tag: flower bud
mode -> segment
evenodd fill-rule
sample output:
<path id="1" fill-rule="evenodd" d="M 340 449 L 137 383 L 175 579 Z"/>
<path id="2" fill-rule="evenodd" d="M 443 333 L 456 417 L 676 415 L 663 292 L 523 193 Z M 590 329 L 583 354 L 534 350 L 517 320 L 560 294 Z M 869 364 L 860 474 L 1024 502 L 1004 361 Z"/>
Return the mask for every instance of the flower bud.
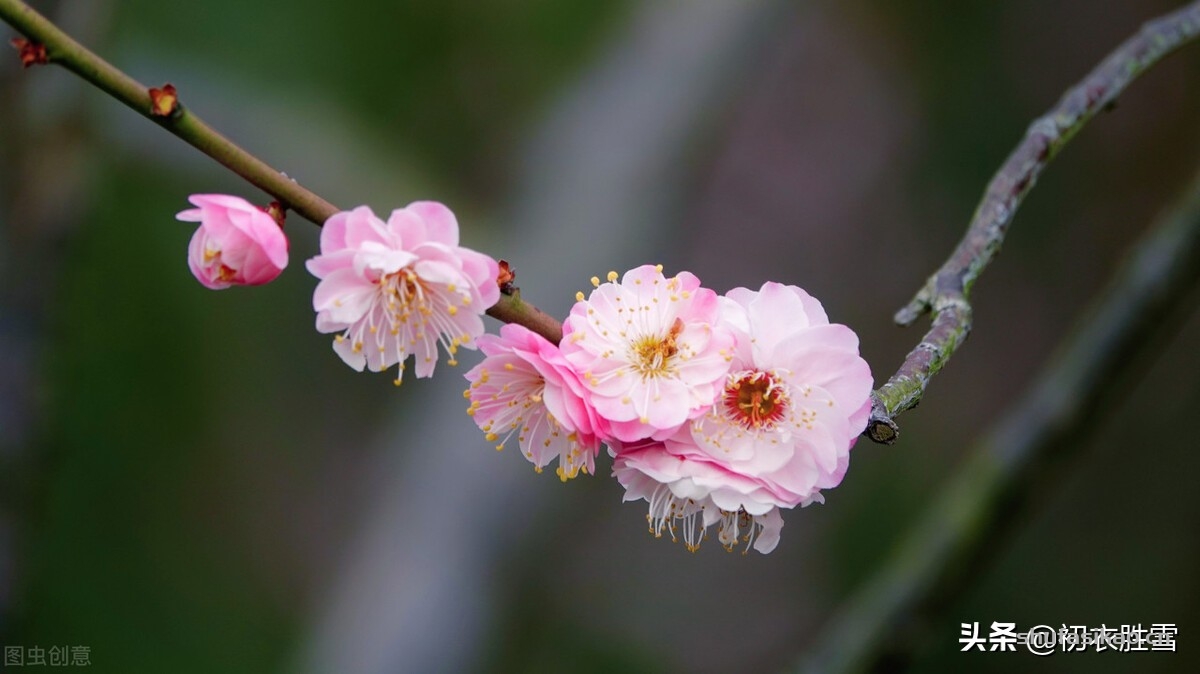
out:
<path id="1" fill-rule="evenodd" d="M 235 285 L 262 285 L 275 279 L 288 263 L 288 242 L 280 227 L 268 213 L 239 197 L 224 195 L 190 195 L 189 200 L 196 208 L 177 213 L 177 220 L 201 223 L 190 241 L 188 259 L 190 269 L 199 282 L 210 289 L 223 289 Z"/>

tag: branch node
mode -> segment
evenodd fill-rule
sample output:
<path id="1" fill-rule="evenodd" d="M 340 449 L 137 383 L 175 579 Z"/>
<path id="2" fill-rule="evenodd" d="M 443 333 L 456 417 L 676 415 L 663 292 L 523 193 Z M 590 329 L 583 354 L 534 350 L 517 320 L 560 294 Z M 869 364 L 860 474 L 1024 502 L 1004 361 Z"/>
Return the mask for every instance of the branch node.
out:
<path id="1" fill-rule="evenodd" d="M 893 322 L 902 327 L 909 327 L 930 309 L 928 303 L 915 300 L 895 313 L 893 317 Z"/>
<path id="2" fill-rule="evenodd" d="M 498 261 L 499 267 L 499 271 L 497 281 L 500 291 L 504 295 L 510 295 L 519 294 L 519 289 L 514 285 L 515 277 L 515 270 L 508 261 L 502 259 Z"/>
<path id="3" fill-rule="evenodd" d="M 932 307 L 932 300 L 935 294 L 933 289 L 936 282 L 936 276 L 931 276 L 908 304 L 893 315 L 893 322 L 902 327 L 907 327 L 911 325 L 922 316 L 931 311 Z"/>
<path id="4" fill-rule="evenodd" d="M 150 115 L 154 117 L 175 118 L 179 117 L 182 111 L 176 89 L 171 83 L 165 83 L 162 88 L 149 87 L 148 92 L 151 102 Z"/>
<path id="5" fill-rule="evenodd" d="M 10 44 L 17 49 L 23 68 L 28 68 L 33 65 L 43 65 L 48 63 L 49 59 L 47 49 L 44 44 L 32 41 L 22 37 L 18 37 L 10 40 Z"/>
<path id="6" fill-rule="evenodd" d="M 273 200 L 266 206 L 261 209 L 272 217 L 282 230 L 285 224 L 287 207 L 278 200 Z"/>

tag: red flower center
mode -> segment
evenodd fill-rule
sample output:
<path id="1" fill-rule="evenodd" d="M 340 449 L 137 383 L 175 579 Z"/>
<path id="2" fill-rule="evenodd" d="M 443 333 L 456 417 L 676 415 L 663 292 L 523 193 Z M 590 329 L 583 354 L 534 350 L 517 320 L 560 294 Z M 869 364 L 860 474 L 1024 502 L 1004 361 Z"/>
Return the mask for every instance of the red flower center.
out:
<path id="1" fill-rule="evenodd" d="M 723 406 L 729 418 L 746 429 L 752 430 L 772 427 L 785 417 L 790 401 L 785 389 L 767 372 L 748 370 L 731 375 L 726 386 L 723 401 Z"/>

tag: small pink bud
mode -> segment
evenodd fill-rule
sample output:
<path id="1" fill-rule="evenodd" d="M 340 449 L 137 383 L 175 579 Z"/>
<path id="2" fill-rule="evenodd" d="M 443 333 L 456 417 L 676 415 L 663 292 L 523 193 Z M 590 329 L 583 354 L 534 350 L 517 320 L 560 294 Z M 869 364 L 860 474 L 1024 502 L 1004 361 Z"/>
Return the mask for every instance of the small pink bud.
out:
<path id="1" fill-rule="evenodd" d="M 190 269 L 199 282 L 210 289 L 222 289 L 235 285 L 262 285 L 276 278 L 288 263 L 288 242 L 280 227 L 268 213 L 241 198 L 228 195 L 191 195 L 188 200 L 198 208 L 186 210 L 177 214 L 177 220 L 201 223 L 190 241 L 188 259 Z"/>

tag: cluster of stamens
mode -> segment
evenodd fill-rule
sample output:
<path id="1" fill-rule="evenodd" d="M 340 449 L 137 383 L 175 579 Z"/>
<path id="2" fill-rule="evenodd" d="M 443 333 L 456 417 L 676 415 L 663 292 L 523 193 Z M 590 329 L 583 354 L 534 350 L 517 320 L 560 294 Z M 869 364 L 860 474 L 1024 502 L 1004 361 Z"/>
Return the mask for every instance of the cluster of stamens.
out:
<path id="1" fill-rule="evenodd" d="M 638 373 L 644 378 L 668 376 L 674 373 L 677 365 L 676 356 L 681 352 L 677 340 L 684 327 L 682 320 L 677 317 L 665 335 L 652 335 L 639 338 L 630 343 L 630 360 Z"/>
<path id="2" fill-rule="evenodd" d="M 704 509 L 716 507 L 710 504 L 702 505 L 690 498 L 686 499 L 675 496 L 664 484 L 656 490 L 650 500 L 650 512 L 646 516 L 649 532 L 657 538 L 662 538 L 665 531 L 673 543 L 682 541 L 686 550 L 693 553 L 698 551 L 703 541 L 708 538 L 708 530 L 704 523 Z M 718 540 L 727 552 L 732 552 L 740 540 L 745 546 L 741 553 L 746 555 L 753 544 L 755 537 L 764 527 L 740 507 L 737 511 L 719 510 L 719 518 L 717 522 Z"/>
<path id="3" fill-rule="evenodd" d="M 220 265 L 217 271 L 217 277 L 220 281 L 227 282 L 233 281 L 236 277 L 237 271 L 226 265 L 221 261 L 222 251 L 218 250 L 213 250 L 205 245 L 203 255 L 203 262 L 206 266 L 211 265 L 216 262 Z"/>
<path id="4" fill-rule="evenodd" d="M 771 373 L 754 370 L 746 370 L 729 375 L 721 404 L 726 416 L 729 420 L 747 430 L 769 429 L 785 418 L 789 410 L 790 400 L 787 390 Z"/>
<path id="5" fill-rule="evenodd" d="M 534 471 L 540 474 L 543 469 L 537 462 L 528 440 L 540 438 L 541 447 L 548 448 L 562 441 L 567 442 L 565 451 L 560 443 L 559 463 L 555 473 L 564 482 L 588 472 L 585 453 L 579 446 L 577 434 L 566 430 L 544 406 L 545 379 L 539 375 L 531 378 L 527 372 L 517 373 L 512 362 L 507 362 L 493 382 L 493 373 L 486 368 L 480 369 L 478 378 L 462 395 L 471 401 L 466 411 L 469 416 L 489 419 L 480 426 L 487 441 L 496 443 L 495 450 L 502 451 L 514 435 L 526 458 L 535 462 Z"/>
<path id="6" fill-rule="evenodd" d="M 352 340 L 351 346 L 353 353 L 362 353 L 368 342 L 379 351 L 379 371 L 385 370 L 389 349 L 398 366 L 398 376 L 392 382 L 400 387 L 407 357 L 420 343 L 429 341 L 431 334 L 436 343 L 430 344 L 424 357 L 425 362 L 432 362 L 436 355 L 436 344 L 440 344 L 449 354 L 448 364 L 455 367 L 458 363 L 455 357 L 459 348 L 472 338 L 454 324 L 453 319 L 459 312 L 459 306 L 468 306 L 471 302 L 471 294 L 449 283 L 443 292 L 425 283 L 411 267 L 405 267 L 397 271 L 381 276 L 377 282 L 378 300 L 362 321 L 342 334 L 335 336 L 335 341 Z"/>

